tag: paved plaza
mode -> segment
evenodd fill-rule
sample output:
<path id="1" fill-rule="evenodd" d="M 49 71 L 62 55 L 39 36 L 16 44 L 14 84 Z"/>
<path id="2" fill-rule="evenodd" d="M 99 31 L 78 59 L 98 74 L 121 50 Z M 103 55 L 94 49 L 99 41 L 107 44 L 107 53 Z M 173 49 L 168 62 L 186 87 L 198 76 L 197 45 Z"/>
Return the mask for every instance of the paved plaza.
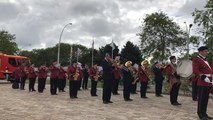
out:
<path id="1" fill-rule="evenodd" d="M 109 104 L 103 104 L 101 99 L 102 95 L 102 89 L 98 89 L 98 97 L 90 97 L 90 90 L 82 90 L 78 92 L 78 99 L 70 99 L 68 93 L 68 87 L 66 88 L 66 92 L 60 93 L 57 95 L 51 96 L 49 90 L 49 85 L 46 86 L 44 93 L 32 92 L 29 93 L 27 89 L 29 84 L 26 85 L 25 90 L 13 89 L 11 88 L 11 84 L 7 83 L 0 83 L 0 120 L 198 120 L 196 113 L 196 109 L 197 103 L 192 101 L 190 97 L 183 96 L 179 96 L 179 102 L 183 104 L 180 106 L 173 106 L 169 104 L 169 96 L 164 94 L 164 97 L 155 97 L 155 95 L 151 93 L 148 94 L 148 99 L 141 99 L 138 94 L 131 95 L 132 100 L 134 101 L 128 102 L 123 101 L 122 91 L 118 91 L 121 95 L 112 96 L 112 101 L 115 103 Z M 210 98 L 208 108 L 208 113 L 213 116 L 213 102 Z"/>

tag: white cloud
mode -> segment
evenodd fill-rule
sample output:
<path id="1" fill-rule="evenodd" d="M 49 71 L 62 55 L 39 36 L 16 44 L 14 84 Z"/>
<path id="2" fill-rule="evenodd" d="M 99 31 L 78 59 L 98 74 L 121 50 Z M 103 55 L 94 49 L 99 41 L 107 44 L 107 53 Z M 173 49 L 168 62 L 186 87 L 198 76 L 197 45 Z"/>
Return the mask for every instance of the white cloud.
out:
<path id="1" fill-rule="evenodd" d="M 140 32 L 139 27 L 146 14 L 150 14 L 161 10 L 167 14 L 184 29 L 186 28 L 183 22 L 192 23 L 193 18 L 191 16 L 191 12 L 196 8 L 201 8 L 205 5 L 206 1 L 198 0 L 125 0 L 69 0 L 71 1 L 63 0 L 58 1 L 56 0 L 44 0 L 40 1 L 36 0 L 4 0 L 0 2 L 0 28 L 7 30 L 13 34 L 16 34 L 17 42 L 20 48 L 30 50 L 36 48 L 43 48 L 53 46 L 58 43 L 60 34 L 63 28 L 67 23 L 72 22 L 73 26 L 67 26 L 63 33 L 62 42 L 71 43 L 76 43 L 91 47 L 92 40 L 93 36 L 95 40 L 95 48 L 98 48 L 111 42 L 112 37 L 115 43 L 119 45 L 120 49 L 129 40 L 135 43 L 139 44 L 139 40 L 136 34 Z"/>

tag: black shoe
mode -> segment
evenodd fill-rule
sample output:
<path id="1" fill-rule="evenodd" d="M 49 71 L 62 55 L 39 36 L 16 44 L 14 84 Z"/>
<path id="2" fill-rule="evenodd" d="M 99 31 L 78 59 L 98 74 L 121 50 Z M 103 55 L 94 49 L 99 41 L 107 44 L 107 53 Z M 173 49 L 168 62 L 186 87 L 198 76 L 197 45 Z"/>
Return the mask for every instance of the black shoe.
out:
<path id="1" fill-rule="evenodd" d="M 203 117 L 199 120 L 210 120 L 206 117 Z"/>
<path id="2" fill-rule="evenodd" d="M 130 94 L 139 94 L 137 92 L 133 92 Z"/>
<path id="3" fill-rule="evenodd" d="M 156 97 L 163 97 L 163 95 L 156 95 Z"/>
<path id="4" fill-rule="evenodd" d="M 76 96 L 74 96 L 74 98 L 79 98 Z"/>
<path id="5" fill-rule="evenodd" d="M 62 92 L 67 92 L 64 90 L 62 90 Z"/>
<path id="6" fill-rule="evenodd" d="M 112 101 L 108 101 L 108 103 L 114 103 Z"/>
<path id="7" fill-rule="evenodd" d="M 149 97 L 145 96 L 140 97 L 146 99 Z"/>
<path id="8" fill-rule="evenodd" d="M 126 101 L 133 101 L 133 99 L 123 99 Z"/>
<path id="9" fill-rule="evenodd" d="M 197 99 L 193 99 L 193 101 L 199 101 Z"/>
<path id="10" fill-rule="evenodd" d="M 176 102 L 171 104 L 175 106 L 182 105 L 180 103 Z"/>
<path id="11" fill-rule="evenodd" d="M 93 97 L 99 96 L 97 95 L 90 95 Z"/>
<path id="12" fill-rule="evenodd" d="M 213 117 L 207 115 L 206 118 L 210 119 L 211 120 L 213 119 Z"/>
<path id="13" fill-rule="evenodd" d="M 36 90 L 31 90 L 34 92 L 36 92 Z"/>
<path id="14" fill-rule="evenodd" d="M 108 102 L 107 101 L 103 101 L 104 104 L 108 104 Z"/>

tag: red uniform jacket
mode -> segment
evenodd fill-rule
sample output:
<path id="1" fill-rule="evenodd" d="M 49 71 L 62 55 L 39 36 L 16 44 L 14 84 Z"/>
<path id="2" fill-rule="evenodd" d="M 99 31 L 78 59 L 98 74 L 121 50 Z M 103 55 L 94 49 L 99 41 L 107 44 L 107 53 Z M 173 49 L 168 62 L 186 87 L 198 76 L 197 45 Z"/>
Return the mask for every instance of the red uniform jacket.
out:
<path id="1" fill-rule="evenodd" d="M 69 80 L 76 81 L 80 81 L 82 77 L 82 72 L 79 67 L 76 68 L 72 66 L 69 66 L 67 70 L 68 78 Z M 75 75 L 78 75 L 77 79 L 75 79 Z"/>
<path id="2" fill-rule="evenodd" d="M 20 71 L 20 77 L 26 77 L 27 76 L 26 69 L 25 71 L 26 67 L 22 65 L 19 67 Z"/>
<path id="3" fill-rule="evenodd" d="M 37 72 L 38 78 L 47 78 L 47 71 L 45 66 L 40 66 L 38 69 L 38 74 Z"/>
<path id="4" fill-rule="evenodd" d="M 211 67 L 210 69 L 210 66 L 205 63 L 204 60 L 198 57 L 197 57 L 193 59 L 193 73 L 198 76 L 198 78 L 197 85 L 200 86 L 212 86 L 212 85 L 211 83 L 207 83 L 203 80 L 202 80 L 200 76 L 203 74 L 213 74 L 213 71 Z M 212 82 L 212 77 L 210 77 L 209 78 Z"/>
<path id="5" fill-rule="evenodd" d="M 13 72 L 14 79 L 20 79 L 20 74 L 21 72 L 19 68 L 16 68 Z"/>
<path id="6" fill-rule="evenodd" d="M 63 71 L 65 70 L 61 67 L 60 67 L 58 75 L 58 79 L 66 79 L 66 71 Z"/>
<path id="7" fill-rule="evenodd" d="M 118 68 L 114 68 L 113 71 L 112 71 L 115 79 L 120 79 L 121 77 L 120 73 L 120 69 Z"/>
<path id="8" fill-rule="evenodd" d="M 58 78 L 59 69 L 56 67 L 52 65 L 49 67 L 49 68 L 51 72 L 50 74 L 50 78 Z"/>
<path id="9" fill-rule="evenodd" d="M 96 75 L 97 69 L 96 69 L 92 67 L 89 71 L 89 75 L 91 80 L 94 80 Z"/>
<path id="10" fill-rule="evenodd" d="M 29 67 L 28 72 L 28 78 L 36 78 L 36 74 L 34 70 L 34 67 Z"/>
<path id="11" fill-rule="evenodd" d="M 169 64 L 167 64 L 165 68 L 163 70 L 163 74 L 166 75 L 167 75 L 167 80 L 170 81 L 174 72 L 175 72 L 177 71 L 173 71 L 172 66 Z"/>
<path id="12" fill-rule="evenodd" d="M 139 67 L 138 71 L 138 75 L 141 82 L 148 82 L 149 80 L 148 76 L 147 76 L 141 67 Z"/>

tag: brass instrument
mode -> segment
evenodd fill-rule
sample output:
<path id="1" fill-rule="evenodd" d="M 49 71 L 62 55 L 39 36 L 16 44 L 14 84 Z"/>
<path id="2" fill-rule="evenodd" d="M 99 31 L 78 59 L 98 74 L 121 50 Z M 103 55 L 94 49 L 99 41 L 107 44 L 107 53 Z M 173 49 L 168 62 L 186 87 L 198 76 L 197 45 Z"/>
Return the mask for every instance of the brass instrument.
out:
<path id="1" fill-rule="evenodd" d="M 98 69 L 97 69 L 95 77 L 94 75 L 94 80 L 97 81 L 98 81 L 99 77 L 100 77 Z"/>
<path id="2" fill-rule="evenodd" d="M 139 80 L 138 71 L 135 70 L 133 73 L 134 82 L 133 80 L 132 84 L 137 84 L 135 83 Z"/>
<path id="3" fill-rule="evenodd" d="M 141 66 L 143 71 L 146 76 L 150 79 L 150 78 L 152 74 L 151 70 L 149 66 L 150 65 L 148 60 L 145 59 L 145 60 L 141 62 Z"/>
<path id="4" fill-rule="evenodd" d="M 73 74 L 74 80 L 78 80 L 78 78 L 80 74 L 79 73 L 79 69 L 77 68 L 76 68 L 74 76 Z"/>

